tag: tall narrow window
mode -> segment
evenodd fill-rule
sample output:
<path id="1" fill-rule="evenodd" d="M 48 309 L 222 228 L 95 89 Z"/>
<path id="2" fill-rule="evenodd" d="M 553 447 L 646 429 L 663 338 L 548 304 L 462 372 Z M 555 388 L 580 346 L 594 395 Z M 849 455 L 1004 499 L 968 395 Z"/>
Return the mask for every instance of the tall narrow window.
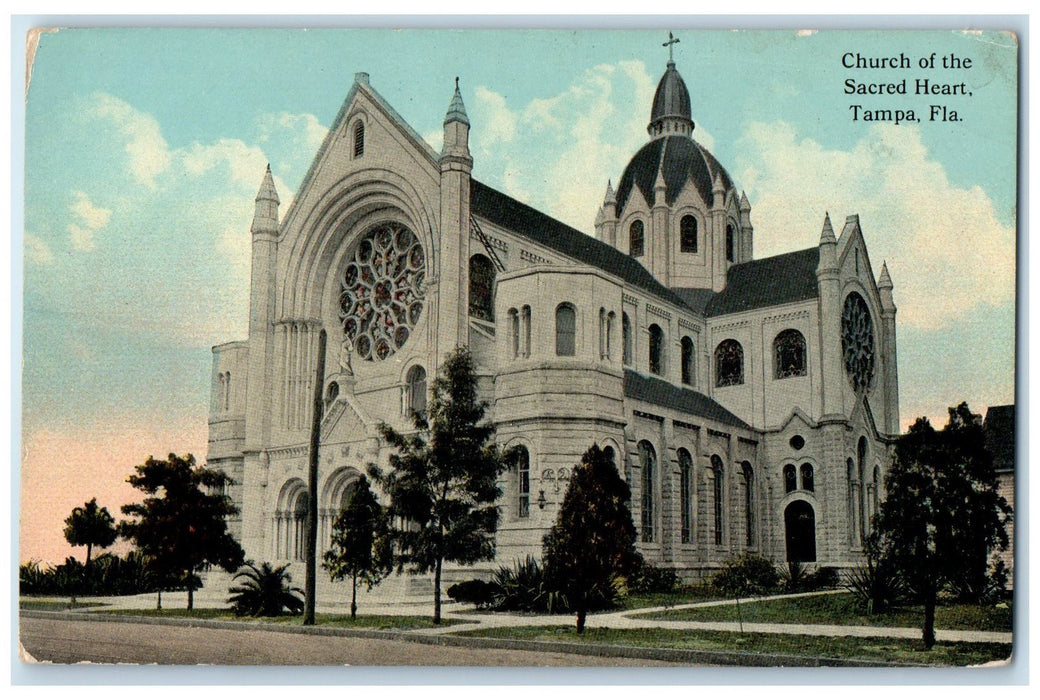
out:
<path id="1" fill-rule="evenodd" d="M 754 542 L 754 504 L 753 497 L 754 481 L 752 465 L 745 460 L 742 464 L 742 472 L 744 483 L 745 532 L 746 538 L 746 547 L 752 547 Z"/>
<path id="2" fill-rule="evenodd" d="M 298 561 L 304 561 L 306 556 L 306 541 L 307 515 L 309 504 L 309 500 L 308 493 L 303 489 L 298 495 L 295 501 L 292 513 L 293 532 L 292 545 L 292 559 Z"/>
<path id="3" fill-rule="evenodd" d="M 556 355 L 561 356 L 575 356 L 576 317 L 576 312 L 572 305 L 565 303 L 558 306 L 556 310 Z"/>
<path id="4" fill-rule="evenodd" d="M 680 250 L 684 253 L 698 253 L 698 230 L 697 221 L 695 217 L 691 215 L 686 215 L 681 218 L 680 223 Z"/>
<path id="5" fill-rule="evenodd" d="M 613 340 L 616 326 L 616 313 L 612 311 L 607 314 L 606 335 L 606 359 L 612 359 L 615 344 Z"/>
<path id="6" fill-rule="evenodd" d="M 718 345 L 715 352 L 716 387 L 724 387 L 734 385 L 740 385 L 744 383 L 744 361 L 742 347 L 736 340 L 728 339 Z"/>
<path id="7" fill-rule="evenodd" d="M 629 232 L 630 254 L 633 257 L 640 257 L 644 255 L 644 223 L 640 220 L 635 220 L 630 226 Z"/>
<path id="8" fill-rule="evenodd" d="M 797 490 L 797 475 L 795 467 L 791 464 L 788 464 L 783 467 L 783 475 L 785 492 L 789 493 Z"/>
<path id="9" fill-rule="evenodd" d="M 857 509 L 858 491 L 859 487 L 856 468 L 852 458 L 847 458 L 847 484 L 848 502 L 847 506 L 849 537 L 850 543 L 853 547 L 859 544 L 858 518 L 856 514 Z"/>
<path id="10" fill-rule="evenodd" d="M 231 384 L 231 373 L 229 370 L 225 375 L 224 393 L 223 400 L 223 409 L 227 412 L 230 408 Z"/>
<path id="11" fill-rule="evenodd" d="M 684 336 L 681 341 L 681 380 L 683 384 L 690 385 L 694 384 L 694 345 L 692 340 L 688 336 Z"/>
<path id="12" fill-rule="evenodd" d="M 776 379 L 806 375 L 806 344 L 804 336 L 796 329 L 787 329 L 778 334 L 774 341 L 774 375 Z"/>
<path id="13" fill-rule="evenodd" d="M 638 446 L 642 470 L 642 484 L 641 510 L 642 542 L 653 542 L 655 537 L 654 528 L 654 486 L 656 466 L 656 455 L 654 449 L 648 441 L 641 441 Z"/>
<path id="14" fill-rule="evenodd" d="M 409 371 L 406 378 L 407 414 L 422 413 L 426 410 L 426 401 L 427 375 L 425 369 L 419 365 L 415 365 Z"/>
<path id="15" fill-rule="evenodd" d="M 722 459 L 717 455 L 712 455 L 711 459 L 711 463 L 713 478 L 713 499 L 714 541 L 716 546 L 722 545 L 723 541 L 723 481 L 724 473 Z"/>
<path id="16" fill-rule="evenodd" d="M 517 358 L 520 354 L 520 318 L 517 310 L 515 308 L 508 310 L 509 322 L 510 351 L 513 358 Z"/>
<path id="17" fill-rule="evenodd" d="M 531 308 L 528 304 L 522 307 L 520 316 L 521 324 L 521 353 L 523 357 L 530 357 L 531 353 Z"/>
<path id="18" fill-rule="evenodd" d="M 364 154 L 365 144 L 365 129 L 363 121 L 359 121 L 355 124 L 353 136 L 353 157 L 356 158 L 360 157 Z"/>
<path id="19" fill-rule="evenodd" d="M 732 224 L 727 224 L 725 234 L 726 258 L 728 262 L 735 262 L 735 231 Z"/>
<path id="20" fill-rule="evenodd" d="M 681 543 L 692 543 L 692 528 L 693 520 L 692 503 L 693 468 L 691 454 L 681 447 L 677 452 L 680 471 L 680 511 Z"/>
<path id="21" fill-rule="evenodd" d="M 469 315 L 487 321 L 494 322 L 494 300 L 495 270 L 493 263 L 484 255 L 478 254 L 471 257 L 469 263 Z"/>
<path id="22" fill-rule="evenodd" d="M 801 465 L 800 469 L 802 489 L 810 492 L 814 491 L 814 473 L 812 465 L 806 463 Z"/>
<path id="23" fill-rule="evenodd" d="M 517 455 L 517 491 L 518 497 L 517 516 L 520 518 L 528 518 L 530 511 L 530 458 L 529 453 L 526 447 L 521 446 L 518 450 Z"/>
<path id="24" fill-rule="evenodd" d="M 627 313 L 623 312 L 622 317 L 623 351 L 623 365 L 631 365 L 633 360 L 632 356 L 633 354 L 631 324 Z"/>
<path id="25" fill-rule="evenodd" d="M 655 324 L 651 324 L 649 328 L 649 371 L 653 374 L 662 375 L 664 370 L 664 334 L 661 328 Z"/>
<path id="26" fill-rule="evenodd" d="M 607 321 L 606 310 L 601 307 L 599 314 L 599 356 L 601 360 L 607 358 Z"/>

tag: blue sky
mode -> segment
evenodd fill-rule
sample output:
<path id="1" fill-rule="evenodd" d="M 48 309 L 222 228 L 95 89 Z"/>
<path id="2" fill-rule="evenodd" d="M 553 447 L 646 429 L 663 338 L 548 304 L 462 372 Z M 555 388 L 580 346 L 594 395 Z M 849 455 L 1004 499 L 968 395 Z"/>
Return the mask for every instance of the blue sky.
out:
<path id="1" fill-rule="evenodd" d="M 435 148 L 457 75 L 473 128 L 474 176 L 589 233 L 604 190 L 646 138 L 650 101 L 667 59 L 666 31 L 188 30 L 73 29 L 41 37 L 26 106 L 23 440 L 31 455 L 23 466 L 23 496 L 43 494 L 45 516 L 23 521 L 22 552 L 61 529 L 52 519 L 97 494 L 113 510 L 127 494 L 122 479 L 148 452 L 204 452 L 211 345 L 246 336 L 251 205 L 267 162 L 273 167 L 284 211 L 358 71 L 369 72 L 372 86 Z M 756 258 L 816 244 L 825 211 L 839 224 L 847 214 L 859 213 L 875 273 L 886 259 L 894 282 L 898 317 L 901 412 L 905 423 L 918 414 L 941 418 L 947 406 L 967 399 L 975 409 L 1014 401 L 1014 295 L 1017 48 L 1013 37 L 1001 33 L 921 32 L 747 32 L 679 30 L 674 59 L 691 92 L 696 138 L 711 149 L 752 201 Z M 848 79 L 967 82 L 972 98 L 851 98 L 842 89 Z M 968 71 L 852 71 L 840 65 L 846 51 L 873 56 L 967 56 L 975 63 Z M 851 121 L 850 103 L 917 108 L 923 119 L 933 100 L 956 108 L 964 121 L 891 125 Z"/>

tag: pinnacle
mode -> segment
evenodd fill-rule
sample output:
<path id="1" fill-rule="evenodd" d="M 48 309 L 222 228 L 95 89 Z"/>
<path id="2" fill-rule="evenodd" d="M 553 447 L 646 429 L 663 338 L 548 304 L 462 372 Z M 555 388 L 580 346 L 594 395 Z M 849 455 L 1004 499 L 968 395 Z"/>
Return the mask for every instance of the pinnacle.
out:
<path id="1" fill-rule="evenodd" d="M 887 267 L 887 261 L 883 263 L 877 286 L 882 289 L 887 288 L 891 290 L 894 286 Z"/>
<path id="2" fill-rule="evenodd" d="M 446 124 L 455 121 L 463 123 L 468 126 L 470 123 L 463 102 L 458 83 L 458 79 L 456 76 L 456 83 L 455 90 L 448 109 L 444 122 Z"/>
<path id="3" fill-rule="evenodd" d="M 829 215 L 829 213 L 825 213 L 825 218 L 820 239 L 820 244 L 822 245 L 826 243 L 836 243 L 836 239 L 834 233 Z"/>
<path id="4" fill-rule="evenodd" d="M 271 168 L 269 163 L 268 163 L 255 201 L 266 200 L 274 201 L 277 205 L 280 201 L 273 179 Z"/>
<path id="5" fill-rule="evenodd" d="M 604 200 L 604 204 L 616 204 L 616 196 L 610 180 L 608 178 L 608 183 Z"/>

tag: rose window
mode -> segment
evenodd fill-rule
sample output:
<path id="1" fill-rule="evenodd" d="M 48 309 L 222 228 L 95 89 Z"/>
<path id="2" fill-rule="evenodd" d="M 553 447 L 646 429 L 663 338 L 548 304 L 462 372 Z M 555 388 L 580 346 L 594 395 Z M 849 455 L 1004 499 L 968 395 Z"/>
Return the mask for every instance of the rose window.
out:
<path id="1" fill-rule="evenodd" d="M 869 388 L 874 374 L 875 364 L 874 335 L 870 312 L 863 298 L 858 293 L 851 293 L 845 300 L 842 316 L 841 329 L 845 369 L 855 390 L 863 391 Z"/>
<path id="2" fill-rule="evenodd" d="M 406 343 L 421 316 L 425 291 L 425 256 L 421 245 L 413 233 L 401 224 L 386 223 L 377 226 L 362 237 L 340 280 L 340 320 L 345 334 L 352 344 L 356 355 L 365 360 L 382 360 L 392 355 Z"/>

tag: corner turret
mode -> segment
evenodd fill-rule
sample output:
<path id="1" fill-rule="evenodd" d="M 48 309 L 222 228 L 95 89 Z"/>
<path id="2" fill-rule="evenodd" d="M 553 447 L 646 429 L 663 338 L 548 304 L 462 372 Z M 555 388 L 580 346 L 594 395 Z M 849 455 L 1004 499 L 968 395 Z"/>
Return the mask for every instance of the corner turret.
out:
<path id="1" fill-rule="evenodd" d="M 255 236 L 264 234 L 276 236 L 278 231 L 278 209 L 280 202 L 273 179 L 270 165 L 268 164 L 255 200 L 255 210 L 250 232 Z"/>

